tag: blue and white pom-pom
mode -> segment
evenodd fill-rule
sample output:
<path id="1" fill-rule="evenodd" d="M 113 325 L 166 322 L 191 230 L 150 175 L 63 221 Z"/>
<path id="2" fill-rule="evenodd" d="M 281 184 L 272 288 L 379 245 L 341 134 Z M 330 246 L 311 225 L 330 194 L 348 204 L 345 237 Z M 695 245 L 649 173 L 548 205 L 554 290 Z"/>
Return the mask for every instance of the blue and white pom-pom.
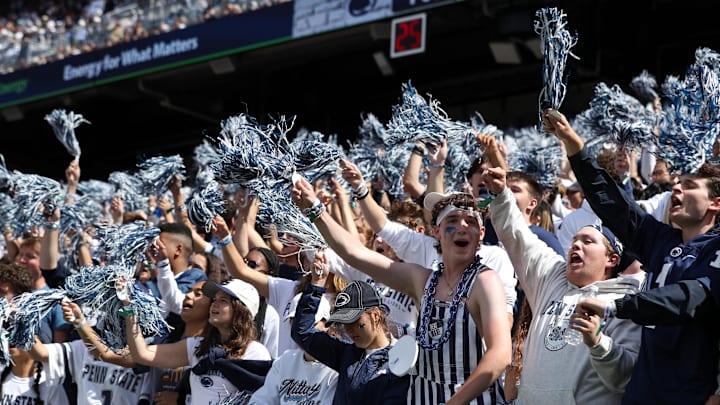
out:
<path id="1" fill-rule="evenodd" d="M 10 335 L 7 342 L 14 345 L 22 350 L 29 351 L 34 342 L 42 320 L 50 311 L 53 307 L 66 297 L 66 291 L 59 289 L 42 289 L 16 296 L 12 299 L 12 307 L 15 308 L 9 329 Z"/>
<path id="2" fill-rule="evenodd" d="M 210 164 L 215 179 L 221 184 L 231 184 L 235 183 L 244 185 L 253 180 L 268 177 L 289 177 L 293 166 L 292 158 L 288 153 L 289 143 L 282 134 L 274 133 L 279 129 L 291 127 L 293 123 L 278 122 L 274 125 L 263 126 L 255 118 L 241 114 L 222 121 L 223 129 L 218 140 L 222 155 L 220 159 Z M 289 170 L 289 174 L 284 172 Z"/>
<path id="3" fill-rule="evenodd" d="M 63 200 L 64 193 L 59 182 L 43 176 L 31 174 L 18 173 L 15 177 L 15 185 L 13 193 L 16 204 L 12 226 L 15 235 L 20 234 L 34 226 L 38 227 L 44 225 L 45 219 L 45 215 L 44 211 L 52 212 Z"/>
<path id="4" fill-rule="evenodd" d="M 544 147 L 533 149 L 519 150 L 514 152 L 507 163 L 511 170 L 523 172 L 531 176 L 542 186 L 546 189 L 552 189 L 557 186 L 559 176 L 562 170 L 562 165 L 565 157 L 562 148 L 559 145 Z"/>
<path id="5" fill-rule="evenodd" d="M 391 199 L 403 199 L 404 189 L 402 178 L 412 151 L 413 144 L 406 144 L 394 147 L 384 151 L 386 152 L 380 156 L 380 172 L 374 177 L 365 178 L 366 181 L 371 181 L 378 177 L 383 181 L 385 191 L 390 195 Z"/>
<path id="6" fill-rule="evenodd" d="M 191 222 L 196 225 L 201 226 L 209 233 L 213 227 L 212 223 L 214 216 L 222 215 L 226 210 L 224 196 L 219 184 L 213 181 L 204 189 L 197 193 L 194 193 L 187 203 L 187 207 L 188 217 Z"/>
<path id="7" fill-rule="evenodd" d="M 151 244 L 156 240 L 159 235 L 160 231 L 157 227 L 148 227 L 146 221 L 137 221 L 123 224 L 96 225 L 96 238 L 99 242 L 96 250 L 97 254 L 103 254 L 106 258 L 106 262 L 121 265 L 127 266 L 134 269 L 137 264 L 142 260 L 144 253 Z"/>
<path id="8" fill-rule="evenodd" d="M 291 143 L 293 159 L 296 172 L 305 177 L 312 185 L 317 179 L 326 178 L 335 174 L 339 168 L 338 161 L 344 157 L 344 152 L 338 147 L 322 140 L 322 134 L 316 132 L 312 135 L 300 140 L 296 139 Z"/>
<path id="9" fill-rule="evenodd" d="M 609 142 L 627 149 L 639 149 L 655 142 L 655 136 L 652 131 L 658 122 L 659 118 L 655 112 L 646 108 L 638 99 L 627 94 L 616 84 L 611 87 L 601 81 L 595 87 L 595 95 L 590 102 L 590 108 L 577 115 L 574 122 L 581 130 L 580 136 L 585 138 L 587 144 L 595 144 Z"/>
<path id="10" fill-rule="evenodd" d="M 174 155 L 172 156 L 157 156 L 148 158 L 137 164 L 139 169 L 136 175 L 142 182 L 144 187 L 144 191 L 146 194 L 158 196 L 163 194 L 168 188 L 168 184 L 174 177 L 178 177 L 184 181 L 186 172 L 185 165 L 180 155 Z"/>
<path id="11" fill-rule="evenodd" d="M 79 127 L 82 123 L 91 123 L 80 114 L 76 114 L 72 111 L 68 112 L 62 109 L 56 109 L 49 113 L 44 118 L 51 126 L 56 137 L 73 157 L 78 160 L 81 154 L 81 150 L 75 134 L 75 128 Z"/>
<path id="12" fill-rule="evenodd" d="M 278 236 L 278 240 L 285 245 L 299 247 L 303 251 L 327 246 L 326 242 L 315 226 L 304 216 L 300 210 L 292 201 L 290 197 L 290 189 L 288 183 L 283 180 L 277 180 L 273 182 L 265 183 L 263 187 L 252 190 L 257 195 L 260 205 L 256 220 L 264 227 L 274 226 Z"/>
<path id="13" fill-rule="evenodd" d="M 115 195 L 119 196 L 122 199 L 126 212 L 146 209 L 148 201 L 147 197 L 143 190 L 144 186 L 143 181 L 132 173 L 124 171 L 111 172 L 107 181 L 115 187 Z"/>
<path id="14" fill-rule="evenodd" d="M 685 76 L 682 80 L 674 76 L 668 76 L 662 86 L 664 97 L 671 102 L 663 105 L 664 113 L 658 129 L 659 133 L 658 138 L 659 147 L 655 154 L 670 164 L 674 171 L 681 174 L 694 173 L 700 166 L 711 158 L 714 146 L 720 133 L 720 87 L 718 83 L 718 63 L 720 57 L 717 53 L 706 48 L 699 48 L 696 52 L 696 61 L 686 71 Z"/>
<path id="15" fill-rule="evenodd" d="M 123 305 L 117 296 L 117 290 L 116 286 L 118 282 L 133 282 L 134 267 L 115 265 L 106 266 L 84 266 L 76 273 L 67 278 L 64 286 L 68 297 L 74 302 L 82 307 L 87 317 L 97 318 L 98 325 L 103 325 L 99 336 L 113 351 L 118 351 L 126 346 L 125 322 L 118 313 Z M 164 319 L 157 298 L 138 289 L 130 288 L 130 295 L 131 305 L 138 320 L 138 324 L 144 336 L 163 336 L 170 332 L 169 326 Z"/>
<path id="16" fill-rule="evenodd" d="M 576 45 L 578 38 L 577 34 L 570 34 L 567 28 L 566 13 L 554 7 L 546 7 L 536 11 L 534 25 L 534 31 L 541 36 L 541 50 L 543 57 L 543 66 L 542 71 L 543 87 L 539 96 L 538 129 L 542 130 L 542 115 L 544 110 L 548 108 L 560 109 L 566 94 L 568 77 L 565 73 L 568 55 L 580 59 L 570 51 Z"/>
<path id="17" fill-rule="evenodd" d="M 10 172 L 7 168 L 5 162 L 4 156 L 0 153 L 0 189 L 5 189 L 12 190 L 14 187 L 14 181 L 15 173 Z"/>
<path id="18" fill-rule="evenodd" d="M 504 136 L 500 139 L 505 146 L 506 160 L 511 160 L 516 153 L 526 153 L 532 150 L 538 150 L 548 148 L 555 146 L 559 146 L 559 140 L 555 137 L 550 137 L 546 136 L 533 125 L 519 128 L 507 128 L 504 132 Z"/>
<path id="19" fill-rule="evenodd" d="M 86 180 L 80 181 L 77 188 L 78 194 L 91 198 L 99 204 L 103 206 L 110 203 L 115 193 L 115 186 L 109 182 L 95 179 Z"/>
<path id="20" fill-rule="evenodd" d="M 657 82 L 654 76 L 650 74 L 647 70 L 643 70 L 640 74 L 632 79 L 630 83 L 630 87 L 635 93 L 640 101 L 644 103 L 651 103 L 659 97 L 656 89 L 658 88 Z"/>
<path id="21" fill-rule="evenodd" d="M 440 108 L 437 100 L 426 101 L 409 82 L 402 84 L 403 91 L 400 104 L 392 106 L 392 116 L 387 125 L 385 142 L 387 147 L 391 148 L 398 145 L 423 143 L 431 147 L 438 145 L 448 137 L 447 129 L 451 124 L 445 112 Z"/>

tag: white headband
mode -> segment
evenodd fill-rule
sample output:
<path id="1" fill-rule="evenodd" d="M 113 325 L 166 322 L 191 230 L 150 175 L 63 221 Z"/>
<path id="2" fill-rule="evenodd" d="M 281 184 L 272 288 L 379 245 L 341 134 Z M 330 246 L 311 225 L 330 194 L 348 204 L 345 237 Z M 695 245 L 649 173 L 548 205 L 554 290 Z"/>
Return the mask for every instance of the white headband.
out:
<path id="1" fill-rule="evenodd" d="M 447 216 L 452 212 L 457 210 L 466 211 L 476 215 L 477 217 L 480 213 L 472 209 L 463 207 L 464 208 L 458 207 L 450 204 L 443 208 L 440 212 L 437 217 L 435 225 L 439 225 L 442 221 Z"/>

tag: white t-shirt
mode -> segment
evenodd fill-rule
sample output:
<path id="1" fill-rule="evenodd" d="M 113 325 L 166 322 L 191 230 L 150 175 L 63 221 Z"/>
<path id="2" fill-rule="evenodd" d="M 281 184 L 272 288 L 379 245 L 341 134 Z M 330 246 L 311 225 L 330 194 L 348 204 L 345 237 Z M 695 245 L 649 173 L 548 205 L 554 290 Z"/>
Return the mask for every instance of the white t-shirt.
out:
<path id="1" fill-rule="evenodd" d="M 65 373 L 65 363 L 62 346 L 66 347 L 68 359 L 70 360 L 69 367 L 72 377 L 77 384 L 78 392 L 78 404 L 102 405 L 106 404 L 121 405 L 137 405 L 147 373 L 135 374 L 132 369 L 123 367 L 95 359 L 81 338 L 67 343 L 45 344 L 48 351 L 47 378 L 49 384 L 62 384 Z"/>
<path id="2" fill-rule="evenodd" d="M 308 361 L 304 359 L 304 352 L 300 349 L 291 349 L 284 352 L 273 364 L 265 380 L 265 384 L 253 394 L 248 405 L 287 405 L 308 404 L 331 404 L 333 400 L 337 383 L 338 373 L 319 361 Z"/>
<path id="3" fill-rule="evenodd" d="M 189 380 L 191 393 L 190 405 L 201 405 L 215 404 L 232 394 L 240 390 L 236 387 L 217 370 L 211 370 L 206 374 L 200 375 L 190 372 Z M 268 351 L 261 343 L 252 340 L 241 359 L 246 360 L 272 360 Z M 188 360 L 191 368 L 198 364 L 199 360 L 195 353 L 197 345 L 202 341 L 203 337 L 192 337 L 186 339 Z"/>
<path id="4" fill-rule="evenodd" d="M 268 277 L 268 283 L 269 293 L 268 304 L 274 307 L 280 316 L 280 327 L 278 337 L 278 354 L 281 355 L 286 350 L 299 348 L 291 336 L 291 328 L 297 302 L 301 294 L 294 293 L 298 283 L 299 282 L 277 277 Z M 328 319 L 330 311 L 330 302 L 324 296 L 321 300 L 316 317 L 316 323 L 324 319 Z"/>
<path id="5" fill-rule="evenodd" d="M 279 356 L 278 349 L 279 339 L 280 319 L 277 310 L 272 306 L 269 303 L 266 308 L 263 330 L 263 332 L 260 337 L 260 341 L 268 350 L 272 358 L 275 359 Z"/>
<path id="6" fill-rule="evenodd" d="M 35 376 L 26 378 L 16 376 L 11 372 L 2 383 L 2 396 L 0 399 L 0 404 L 16 405 L 14 404 L 25 404 L 30 405 L 38 403 L 38 394 L 35 388 Z M 40 373 L 39 386 L 40 397 L 45 404 L 60 405 L 67 405 L 69 403 L 62 384 L 48 384 L 44 370 Z"/>

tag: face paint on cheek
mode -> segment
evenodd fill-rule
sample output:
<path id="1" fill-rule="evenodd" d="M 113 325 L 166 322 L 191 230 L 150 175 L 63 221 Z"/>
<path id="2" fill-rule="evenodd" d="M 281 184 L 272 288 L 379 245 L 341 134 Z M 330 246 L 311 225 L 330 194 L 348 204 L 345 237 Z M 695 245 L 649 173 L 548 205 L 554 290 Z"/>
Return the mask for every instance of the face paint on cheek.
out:
<path id="1" fill-rule="evenodd" d="M 449 226 L 445 228 L 445 233 L 448 234 L 452 234 L 456 232 L 456 227 L 454 226 Z"/>

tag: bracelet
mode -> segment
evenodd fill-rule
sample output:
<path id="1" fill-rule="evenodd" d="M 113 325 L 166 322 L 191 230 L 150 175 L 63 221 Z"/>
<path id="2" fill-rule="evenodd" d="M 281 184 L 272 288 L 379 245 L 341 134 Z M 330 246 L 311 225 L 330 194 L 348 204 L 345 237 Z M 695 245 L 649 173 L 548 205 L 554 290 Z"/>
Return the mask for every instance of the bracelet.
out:
<path id="1" fill-rule="evenodd" d="M 181 204 L 181 205 L 175 207 L 175 210 L 179 211 L 183 211 L 187 208 L 185 204 Z"/>
<path id="2" fill-rule="evenodd" d="M 318 214 L 315 214 L 308 216 L 309 221 L 312 223 L 313 223 L 326 211 L 326 207 L 323 205 L 321 205 L 320 211 L 316 213 Z"/>
<path id="3" fill-rule="evenodd" d="M 170 214 L 173 210 L 173 208 L 169 208 L 164 211 L 165 213 L 166 214 Z"/>
<path id="4" fill-rule="evenodd" d="M 302 214 L 310 220 L 310 222 L 314 222 L 322 213 L 326 209 L 319 199 L 316 199 L 312 206 L 308 208 L 302 210 Z"/>
<path id="5" fill-rule="evenodd" d="M 357 200 L 361 200 L 367 197 L 369 193 L 369 190 L 366 184 L 362 183 L 361 185 L 356 188 L 352 189 L 351 192 L 353 196 L 353 198 Z"/>
<path id="6" fill-rule="evenodd" d="M 218 246 L 223 247 L 225 247 L 231 244 L 232 243 L 232 239 L 231 235 L 228 235 L 226 236 L 217 242 Z"/>
<path id="7" fill-rule="evenodd" d="M 44 226 L 46 230 L 47 229 L 51 230 L 55 230 L 59 229 L 59 221 L 47 221 Z"/>
<path id="8" fill-rule="evenodd" d="M 433 168 L 444 168 L 445 164 L 444 162 L 442 163 L 435 163 L 429 162 L 428 165 L 428 167 Z"/>
<path id="9" fill-rule="evenodd" d="M 124 306 L 121 308 L 120 308 L 118 312 L 121 317 L 126 317 L 126 316 L 134 314 L 134 312 L 133 308 L 129 305 L 128 306 Z"/>
<path id="10" fill-rule="evenodd" d="M 83 327 L 82 326 L 86 324 L 86 320 L 83 318 L 81 321 L 73 325 L 73 326 L 75 329 L 79 329 Z"/>
<path id="11" fill-rule="evenodd" d="M 413 148 L 411 153 L 422 157 L 423 155 L 424 157 L 424 149 L 417 145 L 416 144 Z"/>

